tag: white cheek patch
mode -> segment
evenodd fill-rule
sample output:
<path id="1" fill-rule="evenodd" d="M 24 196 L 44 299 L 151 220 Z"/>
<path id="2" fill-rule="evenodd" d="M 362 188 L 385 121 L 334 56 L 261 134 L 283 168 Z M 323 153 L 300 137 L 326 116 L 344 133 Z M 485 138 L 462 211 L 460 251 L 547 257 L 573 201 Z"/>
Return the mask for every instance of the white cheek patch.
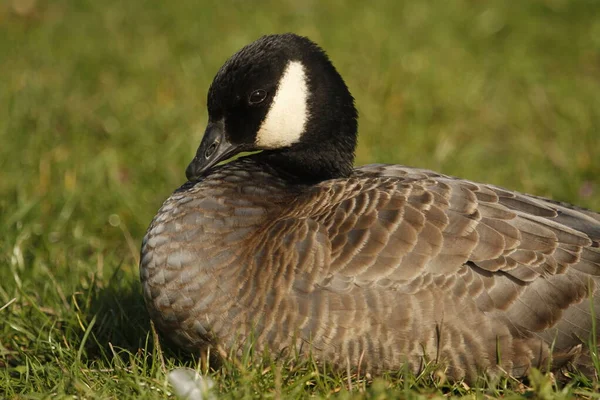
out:
<path id="1" fill-rule="evenodd" d="M 305 129 L 306 123 L 308 119 L 308 110 L 307 106 L 308 94 L 308 90 L 304 68 L 301 62 L 297 61 L 292 61 L 287 66 L 280 80 L 276 94 L 272 101 L 271 106 L 257 134 L 255 143 L 258 148 L 265 149 L 275 149 L 289 146 L 299 141 Z"/>

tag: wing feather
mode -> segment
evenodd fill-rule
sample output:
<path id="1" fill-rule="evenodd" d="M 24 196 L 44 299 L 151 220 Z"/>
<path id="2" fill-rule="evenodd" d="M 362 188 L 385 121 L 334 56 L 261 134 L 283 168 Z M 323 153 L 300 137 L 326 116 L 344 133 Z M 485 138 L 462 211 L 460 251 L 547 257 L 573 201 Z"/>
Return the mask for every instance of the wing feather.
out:
<path id="1" fill-rule="evenodd" d="M 549 352 L 549 345 L 531 339 L 536 336 L 547 339 L 551 328 L 558 332 L 555 350 L 567 354 L 582 341 L 567 333 L 574 325 L 579 336 L 589 335 L 592 321 L 584 321 L 585 299 L 591 291 L 596 303 L 600 302 L 596 282 L 582 276 L 600 276 L 600 249 L 595 245 L 600 222 L 592 212 L 584 213 L 538 198 L 508 191 L 489 185 L 477 184 L 422 170 L 377 165 L 362 168 L 357 175 L 357 181 L 363 179 L 369 183 L 354 182 L 344 188 L 321 188 L 324 192 L 336 194 L 338 203 L 327 211 L 316 209 L 311 215 L 330 240 L 331 264 L 322 265 L 323 274 L 313 284 L 330 292 L 342 296 L 357 296 L 361 293 L 371 293 L 371 300 L 384 298 L 369 292 L 375 288 L 389 294 L 391 304 L 372 306 L 371 312 L 379 308 L 398 311 L 397 299 L 410 294 L 414 314 L 441 307 L 444 323 L 455 328 L 448 328 L 449 340 L 459 340 L 458 348 L 468 342 L 491 358 L 490 342 L 502 325 L 514 336 L 506 343 L 511 349 L 515 371 L 529 363 L 541 362 L 546 356 L 532 356 Z M 464 310 L 474 305 L 486 321 L 479 336 L 471 337 L 459 326 L 468 325 L 469 317 L 456 311 L 458 303 Z M 440 323 L 435 313 L 429 311 L 419 316 L 421 323 Z M 439 301 L 424 294 L 438 292 Z M 466 356 L 454 353 L 454 358 Z"/>

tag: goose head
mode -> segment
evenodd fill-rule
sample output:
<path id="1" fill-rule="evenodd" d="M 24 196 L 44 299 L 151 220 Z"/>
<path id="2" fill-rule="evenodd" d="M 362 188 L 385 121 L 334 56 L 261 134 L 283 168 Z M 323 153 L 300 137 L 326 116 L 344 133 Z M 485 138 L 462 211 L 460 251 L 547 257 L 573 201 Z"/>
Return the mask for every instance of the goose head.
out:
<path id="1" fill-rule="evenodd" d="M 242 152 L 263 151 L 253 157 L 258 161 L 267 163 L 277 170 L 297 181 L 312 182 L 349 176 L 352 172 L 357 138 L 357 113 L 352 96 L 343 80 L 323 50 L 308 39 L 294 34 L 264 36 L 238 51 L 220 68 L 211 85 L 207 96 L 208 122 L 203 138 L 194 158 L 186 170 L 186 177 L 193 182 L 210 173 L 215 165 Z"/>

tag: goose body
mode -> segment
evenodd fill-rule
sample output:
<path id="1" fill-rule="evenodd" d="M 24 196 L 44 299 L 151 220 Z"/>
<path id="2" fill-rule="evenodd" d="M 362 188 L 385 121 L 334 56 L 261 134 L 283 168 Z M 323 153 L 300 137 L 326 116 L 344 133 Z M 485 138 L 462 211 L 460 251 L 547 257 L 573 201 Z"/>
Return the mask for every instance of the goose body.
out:
<path id="1" fill-rule="evenodd" d="M 140 273 L 147 307 L 158 328 L 179 346 L 194 351 L 215 346 L 229 352 L 250 339 L 258 349 L 268 348 L 273 352 L 295 349 L 336 365 L 377 372 L 401 370 L 404 364 L 417 373 L 429 361 L 448 366 L 448 374 L 455 379 L 505 371 L 520 378 L 533 366 L 559 368 L 571 362 L 584 368 L 589 362 L 589 347 L 593 322 L 600 323 L 600 214 L 570 205 L 401 165 L 374 165 L 352 168 L 356 138 L 356 113 L 350 92 L 321 49 L 304 37 L 288 34 L 266 36 L 242 49 L 226 62 L 215 78 L 208 95 L 209 124 L 197 154 L 187 170 L 189 180 L 167 199 L 150 225 L 142 246 Z M 240 151 L 263 151 L 219 166 L 215 165 Z"/>

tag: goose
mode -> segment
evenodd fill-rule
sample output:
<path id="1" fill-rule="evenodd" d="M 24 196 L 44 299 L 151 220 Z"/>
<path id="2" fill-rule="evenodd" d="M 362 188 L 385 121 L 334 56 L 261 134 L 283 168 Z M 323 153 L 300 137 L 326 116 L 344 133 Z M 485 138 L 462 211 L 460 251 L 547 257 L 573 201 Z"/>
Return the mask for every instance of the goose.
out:
<path id="1" fill-rule="evenodd" d="M 215 75 L 207 96 L 208 123 L 200 145 L 186 172 L 188 180 L 165 201 L 148 228 L 142 244 L 140 270 L 143 293 L 150 317 L 162 334 L 184 350 L 198 353 L 213 348 L 234 356 L 247 344 L 279 354 L 291 351 L 337 367 L 376 373 L 407 370 L 417 373 L 431 363 L 443 367 L 451 379 L 475 379 L 479 374 L 525 376 L 532 367 L 557 370 L 574 365 L 583 369 L 591 364 L 590 341 L 600 337 L 592 325 L 600 323 L 600 214 L 572 205 L 407 166 L 376 164 L 353 168 L 357 138 L 357 113 L 351 93 L 324 51 L 308 38 L 289 33 L 263 36 L 231 56 Z"/>

